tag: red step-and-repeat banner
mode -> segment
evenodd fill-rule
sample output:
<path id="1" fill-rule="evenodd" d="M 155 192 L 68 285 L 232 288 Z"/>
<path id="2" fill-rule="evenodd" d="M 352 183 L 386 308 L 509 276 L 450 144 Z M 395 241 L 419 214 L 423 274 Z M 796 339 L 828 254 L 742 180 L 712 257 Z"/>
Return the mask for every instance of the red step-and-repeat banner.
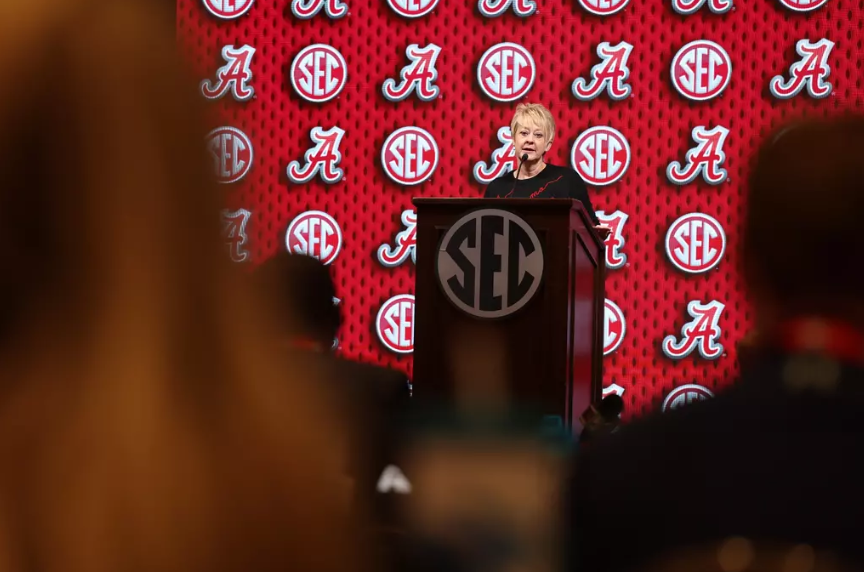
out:
<path id="1" fill-rule="evenodd" d="M 707 398 L 729 381 L 737 369 L 735 345 L 751 323 L 738 267 L 743 193 L 755 148 L 767 132 L 789 119 L 862 109 L 862 1 L 847 0 L 178 0 L 178 36 L 215 118 L 206 140 L 216 174 L 229 189 L 229 204 L 223 214 L 229 253 L 238 263 L 255 265 L 282 248 L 312 254 L 332 265 L 346 322 L 338 342 L 344 355 L 394 366 L 410 373 L 413 338 L 414 222 L 411 197 L 481 196 L 486 182 L 517 165 L 508 130 L 514 108 L 521 102 L 542 102 L 556 117 L 557 131 L 548 162 L 574 167 L 587 182 L 598 214 L 615 229 L 607 241 L 606 357 L 604 391 L 621 393 L 631 414 Z"/>

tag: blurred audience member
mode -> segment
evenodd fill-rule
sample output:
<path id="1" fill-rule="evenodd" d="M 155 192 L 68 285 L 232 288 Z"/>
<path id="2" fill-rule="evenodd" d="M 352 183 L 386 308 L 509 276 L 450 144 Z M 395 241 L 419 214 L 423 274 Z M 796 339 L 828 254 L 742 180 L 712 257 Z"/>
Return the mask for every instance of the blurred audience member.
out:
<path id="1" fill-rule="evenodd" d="M 196 85 L 180 76 L 172 30 L 153 13 L 152 2 L 117 0 L 110 2 L 28 0 L 0 3 L 0 132 L 0 289 L 4 302 L 0 315 L 0 366 L 3 382 L 0 404 L 0 569 L 69 572 L 228 572 L 341 571 L 362 567 L 352 544 L 355 537 L 332 475 L 329 410 L 314 388 L 276 362 L 260 334 L 267 311 L 251 303 L 222 248 L 219 213 L 223 203 L 217 185 L 208 183 L 204 138 L 208 128 L 197 121 Z"/>
<path id="2" fill-rule="evenodd" d="M 857 524 L 864 507 L 864 465 L 852 461 L 864 453 L 864 308 L 864 240 L 860 217 L 864 210 L 864 119 L 856 118 L 804 122 L 776 133 L 760 150 L 749 186 L 742 251 L 744 274 L 754 307 L 758 340 L 744 364 L 741 382 L 715 398 L 630 424 L 611 439 L 581 455 L 571 493 L 573 569 L 594 572 L 616 571 L 635 567 L 680 548 L 741 534 L 752 539 L 807 543 L 818 549 L 829 550 L 861 563 L 864 553 Z"/>
<path id="3" fill-rule="evenodd" d="M 283 350 L 287 372 L 299 366 L 315 384 L 326 390 L 331 403 L 340 412 L 339 431 L 343 436 L 341 450 L 346 453 L 345 470 L 354 482 L 356 500 L 360 509 L 371 510 L 373 518 L 386 520 L 386 497 L 378 494 L 377 485 L 388 465 L 393 462 L 392 449 L 399 435 L 399 427 L 410 401 L 410 386 L 404 373 L 378 366 L 352 361 L 335 356 L 331 350 L 341 324 L 340 305 L 333 304 L 336 292 L 329 268 L 313 257 L 291 254 L 283 250 L 266 261 L 254 273 L 256 286 L 263 297 L 278 299 L 270 336 Z"/>
<path id="4" fill-rule="evenodd" d="M 624 405 L 623 399 L 617 394 L 611 394 L 601 400 L 597 406 L 593 405 L 579 418 L 583 426 L 583 430 L 580 435 L 580 444 L 585 444 L 598 437 L 611 434 L 617 431 L 620 425 L 620 415 L 623 413 Z"/>

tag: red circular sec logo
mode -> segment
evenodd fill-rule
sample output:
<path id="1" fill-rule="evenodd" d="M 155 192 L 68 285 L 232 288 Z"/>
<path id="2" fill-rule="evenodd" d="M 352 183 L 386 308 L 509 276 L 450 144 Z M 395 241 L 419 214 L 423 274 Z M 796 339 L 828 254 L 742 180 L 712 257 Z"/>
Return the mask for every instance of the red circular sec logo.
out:
<path id="1" fill-rule="evenodd" d="M 779 0 L 782 5 L 790 10 L 798 12 L 807 12 L 815 10 L 827 4 L 827 0 Z"/>
<path id="2" fill-rule="evenodd" d="M 327 213 L 320 211 L 307 211 L 297 216 L 290 224 L 286 233 L 286 247 L 290 253 L 310 256 L 318 259 L 325 265 L 330 264 L 337 257 L 342 245 L 342 231 L 335 219 Z"/>
<path id="3" fill-rule="evenodd" d="M 340 52 L 331 46 L 323 44 L 314 44 L 303 49 L 293 60 L 290 71 L 291 82 L 294 89 L 302 98 L 314 103 L 322 103 L 333 99 L 342 91 L 347 81 L 347 64 Z"/>
<path id="4" fill-rule="evenodd" d="M 226 184 L 237 182 L 249 172 L 253 159 L 253 150 L 251 142 L 246 134 L 238 129 L 231 127 L 220 127 L 210 132 L 207 136 L 207 148 L 213 161 L 214 172 L 217 182 Z"/>
<path id="5" fill-rule="evenodd" d="M 494 100 L 502 102 L 511 102 L 519 99 L 526 95 L 533 85 L 537 76 L 536 66 L 532 56 L 525 48 L 517 44 L 505 42 L 496 45 L 488 49 L 481 58 L 477 70 L 477 79 L 482 90 L 485 94 Z"/>
<path id="6" fill-rule="evenodd" d="M 626 331 L 626 325 L 623 312 L 614 302 L 607 299 L 605 300 L 603 341 L 604 345 L 603 354 L 608 355 L 615 351 L 621 344 L 624 338 Z"/>
<path id="7" fill-rule="evenodd" d="M 663 402 L 662 407 L 662 412 L 667 412 L 688 404 L 713 398 L 714 394 L 708 389 L 700 385 L 692 384 L 686 384 L 678 387 L 672 390 L 667 396 Z"/>
<path id="8" fill-rule="evenodd" d="M 431 12 L 437 4 L 439 0 L 388 0 L 388 3 L 392 10 L 401 16 L 408 18 L 416 18 L 421 17 Z"/>
<path id="9" fill-rule="evenodd" d="M 670 227 L 666 234 L 665 243 L 666 252 L 669 259 L 678 269 L 688 273 L 696 274 L 705 272 L 715 267 L 720 261 L 725 252 L 726 244 L 726 234 L 718 221 L 710 216 L 699 213 L 689 213 L 676 220 Z"/>
<path id="10" fill-rule="evenodd" d="M 404 294 L 392 297 L 383 304 L 376 317 L 376 329 L 379 340 L 389 350 L 396 353 L 405 354 L 413 352 L 414 340 L 414 317 L 415 299 L 413 295 Z"/>
<path id="11" fill-rule="evenodd" d="M 729 84 L 731 78 L 732 66 L 731 60 L 727 52 L 720 46 L 713 42 L 705 40 L 697 40 L 686 45 L 680 49 L 673 59 L 671 67 L 671 80 L 676 90 L 686 98 L 697 101 L 709 100 L 721 94 Z"/>
<path id="12" fill-rule="evenodd" d="M 203 0 L 205 8 L 213 15 L 221 19 L 235 19 L 245 14 L 250 9 L 255 0 Z"/>
<path id="13" fill-rule="evenodd" d="M 613 128 L 602 126 L 598 126 L 589 129 L 584 132 L 575 140 L 571 152 L 571 160 L 572 166 L 587 183 L 598 186 L 609 185 L 619 180 L 624 174 L 629 166 L 631 155 L 629 144 L 622 134 Z"/>
<path id="14" fill-rule="evenodd" d="M 623 9 L 628 4 L 629 0 L 579 0 L 579 2 L 584 9 L 593 14 L 601 16 L 606 16 L 611 15 Z"/>
<path id="15" fill-rule="evenodd" d="M 427 180 L 433 173 L 438 165 L 440 154 L 437 144 L 431 134 L 419 127 L 402 127 L 395 131 L 386 139 L 382 149 L 381 158 L 383 168 L 388 177 L 398 184 L 405 185 L 417 185 Z"/>

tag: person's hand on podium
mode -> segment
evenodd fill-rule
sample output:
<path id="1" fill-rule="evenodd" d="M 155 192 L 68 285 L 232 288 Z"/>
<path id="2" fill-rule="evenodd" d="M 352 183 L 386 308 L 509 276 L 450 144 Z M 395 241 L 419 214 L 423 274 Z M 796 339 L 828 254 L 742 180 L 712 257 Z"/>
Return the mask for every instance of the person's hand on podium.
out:
<path id="1" fill-rule="evenodd" d="M 609 225 L 601 224 L 594 227 L 601 239 L 606 239 L 609 235 L 613 229 Z"/>

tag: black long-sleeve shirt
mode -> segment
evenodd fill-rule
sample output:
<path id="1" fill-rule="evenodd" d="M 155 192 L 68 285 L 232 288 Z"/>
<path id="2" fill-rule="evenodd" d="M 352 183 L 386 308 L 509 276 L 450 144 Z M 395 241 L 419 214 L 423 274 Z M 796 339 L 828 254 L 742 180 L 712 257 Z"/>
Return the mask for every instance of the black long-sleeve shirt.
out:
<path id="1" fill-rule="evenodd" d="M 509 172 L 495 179 L 488 185 L 484 197 L 489 198 L 569 198 L 579 200 L 583 205 L 595 225 L 599 223 L 590 200 L 587 188 L 580 175 L 570 168 L 547 164 L 545 168 L 537 175 L 531 178 L 515 180 L 513 174 Z"/>

